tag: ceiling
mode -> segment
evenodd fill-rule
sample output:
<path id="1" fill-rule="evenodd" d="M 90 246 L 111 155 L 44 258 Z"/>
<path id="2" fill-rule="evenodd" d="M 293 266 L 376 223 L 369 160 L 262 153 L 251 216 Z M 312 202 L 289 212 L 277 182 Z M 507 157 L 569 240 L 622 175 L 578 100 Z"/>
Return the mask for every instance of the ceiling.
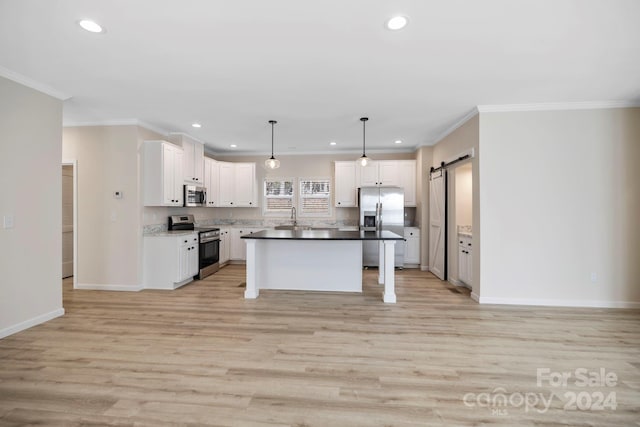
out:
<path id="1" fill-rule="evenodd" d="M 265 153 L 271 149 L 270 118 L 279 121 L 275 128 L 275 153 L 324 153 L 360 150 L 362 143 L 361 116 L 367 116 L 367 151 L 408 150 L 434 143 L 478 105 L 620 101 L 640 101 L 640 0 L 623 0 L 181 0 L 0 0 L 0 63 L 5 75 L 16 75 L 69 97 L 64 103 L 64 124 L 141 122 L 164 131 L 185 132 L 205 142 L 210 152 Z M 398 13 L 409 17 L 409 25 L 401 31 L 386 30 L 385 21 Z M 78 20 L 92 18 L 107 30 L 100 35 L 81 30 Z M 191 127 L 193 121 L 203 124 L 199 130 Z"/>

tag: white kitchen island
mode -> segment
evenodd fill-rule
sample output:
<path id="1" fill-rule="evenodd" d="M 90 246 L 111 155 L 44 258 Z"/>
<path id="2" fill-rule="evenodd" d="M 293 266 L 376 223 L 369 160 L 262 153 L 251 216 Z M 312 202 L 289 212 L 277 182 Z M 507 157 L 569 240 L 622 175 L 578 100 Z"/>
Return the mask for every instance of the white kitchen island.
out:
<path id="1" fill-rule="evenodd" d="M 369 240 L 381 241 L 380 254 L 379 283 L 384 285 L 383 302 L 396 303 L 394 276 L 395 272 L 394 265 L 395 243 L 404 238 L 394 233 L 386 231 L 373 232 L 326 230 L 266 230 L 242 237 L 247 243 L 246 266 L 246 284 L 245 299 L 257 298 L 261 289 L 295 290 L 345 292 L 362 292 L 362 242 Z"/>

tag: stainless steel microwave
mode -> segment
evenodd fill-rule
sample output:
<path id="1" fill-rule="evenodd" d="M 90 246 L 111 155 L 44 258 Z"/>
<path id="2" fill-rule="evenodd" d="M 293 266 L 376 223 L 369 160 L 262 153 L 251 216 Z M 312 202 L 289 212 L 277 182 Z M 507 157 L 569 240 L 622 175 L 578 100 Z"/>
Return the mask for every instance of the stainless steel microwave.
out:
<path id="1" fill-rule="evenodd" d="M 206 188 L 193 185 L 184 185 L 184 206 L 189 207 L 206 206 Z"/>

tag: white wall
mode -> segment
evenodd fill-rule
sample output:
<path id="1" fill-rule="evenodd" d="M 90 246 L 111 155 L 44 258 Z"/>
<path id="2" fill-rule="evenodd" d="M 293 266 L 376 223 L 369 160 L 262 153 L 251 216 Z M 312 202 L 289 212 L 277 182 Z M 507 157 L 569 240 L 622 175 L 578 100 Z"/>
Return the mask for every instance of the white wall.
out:
<path id="1" fill-rule="evenodd" d="M 454 185 L 455 183 L 454 208 L 456 225 L 472 225 L 473 221 L 472 219 L 473 213 L 472 207 L 473 191 L 472 168 L 470 163 L 455 168 L 453 172 L 455 175 Z"/>
<path id="2" fill-rule="evenodd" d="M 482 113 L 480 120 L 480 145 L 482 152 L 480 191 L 481 200 L 482 302 L 564 305 L 617 306 L 640 305 L 640 166 L 640 108 L 621 109 L 538 112 Z"/>
<path id="3" fill-rule="evenodd" d="M 61 196 L 61 150 L 62 102 L 47 95 L 0 77 L 0 157 L 0 279 L 0 338 L 63 314 L 61 279 Z M 15 225 L 9 229 L 2 228 L 2 218 L 6 215 L 13 215 Z"/>
<path id="4" fill-rule="evenodd" d="M 137 289 L 142 285 L 141 258 L 142 249 L 140 203 L 138 143 L 138 126 L 98 126 L 94 127 L 65 127 L 63 133 L 62 158 L 66 160 L 77 160 L 78 204 L 78 253 L 76 286 L 80 288 L 115 289 Z M 123 199 L 115 199 L 112 193 L 117 190 L 123 193 Z"/>

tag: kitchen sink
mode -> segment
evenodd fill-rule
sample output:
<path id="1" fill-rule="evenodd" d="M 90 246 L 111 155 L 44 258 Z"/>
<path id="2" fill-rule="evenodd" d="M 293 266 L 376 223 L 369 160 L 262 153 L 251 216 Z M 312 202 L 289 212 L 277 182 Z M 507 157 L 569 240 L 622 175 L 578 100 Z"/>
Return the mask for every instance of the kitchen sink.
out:
<path id="1" fill-rule="evenodd" d="M 311 228 L 310 226 L 298 225 L 279 225 L 274 227 L 275 230 L 289 230 L 293 231 L 310 230 Z"/>

